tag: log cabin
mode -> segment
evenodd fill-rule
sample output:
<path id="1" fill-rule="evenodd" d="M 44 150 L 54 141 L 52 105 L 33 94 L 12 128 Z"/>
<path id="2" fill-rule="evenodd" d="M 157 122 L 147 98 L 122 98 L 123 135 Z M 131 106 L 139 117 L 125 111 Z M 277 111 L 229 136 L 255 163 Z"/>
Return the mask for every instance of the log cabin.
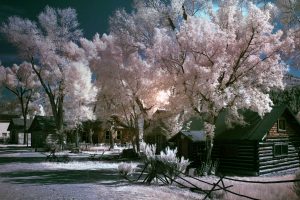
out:
<path id="1" fill-rule="evenodd" d="M 10 133 L 10 143 L 13 144 L 24 144 L 24 119 L 20 118 L 12 118 L 7 129 Z M 32 122 L 32 119 L 27 119 L 26 122 L 26 130 L 28 130 Z M 31 133 L 28 133 L 27 131 L 28 137 L 28 144 L 31 145 Z"/>
<path id="2" fill-rule="evenodd" d="M 198 165 L 202 164 L 201 163 L 205 158 L 205 147 L 206 135 L 204 131 L 202 130 L 182 130 L 171 138 L 169 139 L 169 143 L 171 147 L 177 147 L 178 155 L 176 156 L 180 157 L 184 156 L 183 157 L 188 159 L 193 162 L 193 166 Z"/>
<path id="3" fill-rule="evenodd" d="M 214 144 L 212 154 L 212 160 L 218 162 L 218 172 L 224 174 L 247 175 L 261 175 L 291 170 L 293 171 L 299 168 L 300 134 L 300 124 L 296 118 L 286 106 L 278 106 L 273 108 L 271 112 L 261 117 L 256 113 L 251 111 L 241 111 L 246 122 L 242 125 L 236 124 L 230 127 L 225 123 L 226 119 L 226 113 L 224 112 L 219 115 L 216 125 Z M 204 161 L 205 147 L 205 138 L 203 137 L 201 141 L 196 139 L 199 136 L 193 135 L 198 131 L 201 135 L 203 128 L 203 123 L 198 119 L 192 119 L 188 129 L 180 132 L 169 140 L 170 144 L 174 144 L 178 149 L 178 156 L 184 156 L 194 163 L 199 164 Z"/>
<path id="4" fill-rule="evenodd" d="M 55 137 L 56 131 L 56 127 L 54 119 L 52 116 L 35 116 L 28 130 L 31 134 L 31 146 L 35 148 L 48 148 L 50 144 L 54 144 L 56 139 Z"/>
<path id="5" fill-rule="evenodd" d="M 286 106 L 279 106 L 273 108 L 271 112 L 266 114 L 261 118 L 257 113 L 248 111 L 244 112 L 244 118 L 247 125 L 238 125 L 233 128 L 228 128 L 222 123 L 216 124 L 216 133 L 212 155 L 214 160 L 218 160 L 219 163 L 218 172 L 225 174 L 235 174 L 256 175 L 260 175 L 290 170 L 295 170 L 299 168 L 300 131 L 300 124 L 296 118 Z M 219 121 L 226 121 L 223 119 L 221 115 Z"/>

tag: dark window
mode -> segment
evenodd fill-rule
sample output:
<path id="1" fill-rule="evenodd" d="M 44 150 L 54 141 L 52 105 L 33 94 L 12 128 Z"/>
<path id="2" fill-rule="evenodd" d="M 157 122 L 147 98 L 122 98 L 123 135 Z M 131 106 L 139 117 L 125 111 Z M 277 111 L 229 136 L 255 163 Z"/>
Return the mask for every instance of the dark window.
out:
<path id="1" fill-rule="evenodd" d="M 3 137 L 7 137 L 7 133 L 2 133 Z"/>
<path id="2" fill-rule="evenodd" d="M 105 139 L 108 140 L 110 139 L 110 131 L 106 131 L 105 135 Z"/>
<path id="3" fill-rule="evenodd" d="M 121 138 L 121 131 L 119 129 L 117 132 L 117 138 L 116 139 L 120 140 Z"/>
<path id="4" fill-rule="evenodd" d="M 280 156 L 287 155 L 288 153 L 288 144 L 274 144 L 273 148 L 273 152 L 274 156 Z"/>
<path id="5" fill-rule="evenodd" d="M 285 119 L 279 119 L 278 122 L 278 132 L 285 131 L 286 131 L 286 123 Z"/>

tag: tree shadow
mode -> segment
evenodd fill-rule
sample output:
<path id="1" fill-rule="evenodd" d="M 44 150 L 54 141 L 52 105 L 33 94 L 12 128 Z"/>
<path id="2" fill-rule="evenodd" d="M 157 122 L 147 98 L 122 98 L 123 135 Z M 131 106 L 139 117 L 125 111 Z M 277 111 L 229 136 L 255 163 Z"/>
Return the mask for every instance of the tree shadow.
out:
<path id="1" fill-rule="evenodd" d="M 18 184 L 74 184 L 87 183 L 91 183 L 96 184 L 94 183 L 102 184 L 102 182 L 106 184 L 116 184 L 121 183 L 122 179 L 116 170 L 106 170 L 100 169 L 102 170 L 58 170 L 36 171 L 28 171 L 8 172 L 0 173 L 0 176 L 4 178 L 3 182 L 8 182 Z"/>
<path id="2" fill-rule="evenodd" d="M 37 163 L 45 161 L 45 158 L 47 157 L 0 157 L 0 165 L 2 165 L 12 163 Z"/>

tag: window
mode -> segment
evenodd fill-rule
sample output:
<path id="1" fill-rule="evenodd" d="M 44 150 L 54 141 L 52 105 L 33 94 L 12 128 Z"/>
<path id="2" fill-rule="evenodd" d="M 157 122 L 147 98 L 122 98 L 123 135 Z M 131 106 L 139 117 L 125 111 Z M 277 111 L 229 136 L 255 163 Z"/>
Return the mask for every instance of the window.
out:
<path id="1" fill-rule="evenodd" d="M 273 149 L 273 154 L 275 157 L 278 156 L 283 156 L 288 154 L 288 144 L 274 144 Z"/>
<path id="2" fill-rule="evenodd" d="M 105 135 L 105 139 L 108 140 L 110 139 L 110 131 L 106 131 Z"/>
<path id="3" fill-rule="evenodd" d="M 286 123 L 285 119 L 279 119 L 278 122 L 278 132 L 281 132 L 286 131 Z"/>
<path id="4" fill-rule="evenodd" d="M 119 140 L 121 139 L 121 131 L 119 130 L 117 131 L 117 135 L 116 139 Z"/>
<path id="5" fill-rule="evenodd" d="M 7 137 L 7 133 L 2 133 L 3 138 L 4 137 Z"/>

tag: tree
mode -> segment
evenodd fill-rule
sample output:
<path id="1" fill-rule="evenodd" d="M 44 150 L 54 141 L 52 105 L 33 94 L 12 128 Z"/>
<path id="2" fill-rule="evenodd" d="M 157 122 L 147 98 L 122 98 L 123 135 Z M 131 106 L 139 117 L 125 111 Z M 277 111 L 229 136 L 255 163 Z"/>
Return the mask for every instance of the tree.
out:
<path id="1" fill-rule="evenodd" d="M 47 96 L 51 106 L 51 110 L 55 120 L 57 131 L 59 134 L 63 134 L 64 102 L 66 94 L 66 78 L 68 75 L 66 72 L 66 68 L 74 59 L 67 56 L 66 52 L 70 46 L 69 42 L 76 42 L 81 37 L 82 33 L 78 26 L 76 11 L 70 8 L 64 9 L 54 9 L 47 6 L 44 11 L 39 14 L 37 23 L 28 19 L 23 19 L 19 17 L 9 17 L 7 23 L 2 23 L 1 31 L 11 43 L 17 47 L 21 56 L 31 63 L 32 68 L 39 80 Z M 36 63 L 40 66 L 36 67 L 35 63 Z"/>
<path id="2" fill-rule="evenodd" d="M 283 28 L 287 33 L 285 33 L 295 38 L 294 39 L 295 51 L 291 52 L 286 58 L 287 62 L 290 63 L 291 67 L 296 67 L 299 71 L 300 67 L 300 58 L 299 54 L 300 48 L 300 2 L 296 0 L 276 0 L 276 4 L 278 7 L 278 21 L 280 21 Z"/>
<path id="3" fill-rule="evenodd" d="M 275 105 L 287 105 L 295 115 L 296 114 L 299 112 L 300 112 L 300 87 L 298 86 L 294 86 L 292 87 L 288 87 L 284 89 L 286 90 L 281 91 L 275 90 L 277 91 L 271 91 L 270 95 L 272 100 Z"/>
<path id="4" fill-rule="evenodd" d="M 78 134 L 78 130 L 84 121 L 95 120 L 95 115 L 93 110 L 97 95 L 97 90 L 92 81 L 92 74 L 90 69 L 87 64 L 79 62 L 72 62 L 67 68 L 66 72 L 68 75 L 66 78 L 66 93 L 68 94 L 65 100 L 65 120 L 67 124 L 68 128 L 73 129 L 75 128 L 76 140 L 76 147 L 78 147 L 78 141 L 79 143 Z"/>
<path id="5" fill-rule="evenodd" d="M 92 41 L 82 40 L 81 41 L 82 46 L 85 51 L 96 76 L 97 85 L 99 89 L 96 114 L 103 120 L 109 122 L 108 129 L 111 130 L 111 138 L 113 144 L 114 131 L 115 133 L 114 126 L 122 126 L 133 131 L 134 139 L 133 144 L 139 153 L 139 142 L 142 138 L 142 134 L 143 128 L 140 127 L 144 124 L 142 121 L 147 121 L 151 110 L 154 106 L 153 98 L 156 98 L 152 91 L 155 91 L 155 84 L 154 79 L 155 73 L 151 73 L 151 68 L 142 58 L 135 47 L 127 45 L 127 43 L 114 35 L 108 35 L 104 34 L 101 39 L 97 33 Z"/>
<path id="6" fill-rule="evenodd" d="M 38 80 L 33 71 L 30 64 L 25 62 L 19 66 L 15 64 L 10 68 L 8 67 L 6 68 L 2 66 L 0 66 L 0 73 L 2 74 L 0 79 L 0 83 L 1 83 L 12 93 L 16 96 L 18 100 L 21 107 L 21 110 L 24 122 L 24 144 L 28 144 L 28 136 L 26 126 L 27 128 L 27 118 L 29 111 L 30 102 L 32 102 L 40 86 Z"/>
<path id="7" fill-rule="evenodd" d="M 228 113 L 228 121 L 239 121 L 243 119 L 237 110 L 242 109 L 249 109 L 256 112 L 261 116 L 270 111 L 273 104 L 268 93 L 274 88 L 283 88 L 283 77 L 287 67 L 282 61 L 281 54 L 288 51 L 291 47 L 292 39 L 284 36 L 282 31 L 275 31 L 271 21 L 269 8 L 261 9 L 250 2 L 247 6 L 247 14 L 243 14 L 238 5 L 239 1 L 230 1 L 221 1 L 218 5 L 219 9 L 215 11 L 211 10 L 204 18 L 188 15 L 187 20 L 182 20 L 174 31 L 167 28 L 156 28 L 153 46 L 147 50 L 147 56 L 151 59 L 153 64 L 159 66 L 165 74 L 165 80 L 169 86 L 172 95 L 169 106 L 179 107 L 187 113 L 193 113 L 201 116 L 205 123 L 205 129 L 207 136 L 207 162 L 210 158 L 214 135 L 215 123 L 219 113 L 226 109 Z"/>

